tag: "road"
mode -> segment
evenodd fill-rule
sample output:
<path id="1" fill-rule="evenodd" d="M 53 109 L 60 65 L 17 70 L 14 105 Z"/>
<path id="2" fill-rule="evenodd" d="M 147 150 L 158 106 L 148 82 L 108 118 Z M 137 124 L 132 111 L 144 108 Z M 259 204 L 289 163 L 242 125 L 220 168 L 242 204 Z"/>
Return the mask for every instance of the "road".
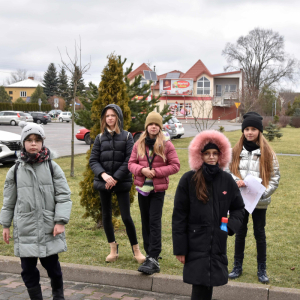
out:
<path id="1" fill-rule="evenodd" d="M 43 126 L 46 136 L 45 145 L 60 156 L 67 156 L 71 155 L 71 136 L 72 130 L 71 123 L 65 123 L 53 122 Z M 220 123 L 216 122 L 211 129 L 219 129 L 219 126 L 223 126 L 226 131 L 232 131 L 241 129 L 241 124 L 230 123 L 225 121 L 220 121 Z M 86 153 L 89 148 L 89 145 L 87 145 L 82 141 L 78 141 L 74 136 L 74 150 L 75 154 L 81 154 Z M 193 124 L 182 122 L 185 129 L 185 133 L 183 137 L 191 137 L 195 136 L 198 132 Z M 21 134 L 21 128 L 18 126 L 0 125 L 0 130 L 6 131 L 14 133 Z M 75 125 L 75 135 L 79 129 L 83 127 Z"/>

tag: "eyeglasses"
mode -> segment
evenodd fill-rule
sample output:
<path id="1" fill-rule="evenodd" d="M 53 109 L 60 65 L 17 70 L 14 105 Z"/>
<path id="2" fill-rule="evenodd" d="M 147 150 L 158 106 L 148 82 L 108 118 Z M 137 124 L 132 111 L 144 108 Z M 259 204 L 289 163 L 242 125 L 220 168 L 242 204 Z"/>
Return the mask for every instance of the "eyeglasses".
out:
<path id="1" fill-rule="evenodd" d="M 208 153 L 210 152 L 205 152 L 202 154 L 206 157 L 211 157 L 209 156 L 217 157 L 221 154 L 218 152 Z"/>
<path id="2" fill-rule="evenodd" d="M 34 141 L 35 144 L 42 143 L 42 139 L 36 139 L 38 140 L 31 139 L 27 139 L 24 141 L 30 144 L 32 144 Z"/>

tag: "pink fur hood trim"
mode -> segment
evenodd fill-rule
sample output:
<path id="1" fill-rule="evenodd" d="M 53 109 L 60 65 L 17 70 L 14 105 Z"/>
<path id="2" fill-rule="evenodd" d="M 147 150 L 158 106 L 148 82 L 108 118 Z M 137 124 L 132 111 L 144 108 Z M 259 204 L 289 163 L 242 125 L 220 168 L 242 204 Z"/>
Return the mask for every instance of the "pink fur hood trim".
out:
<path id="1" fill-rule="evenodd" d="M 201 150 L 205 147 L 204 146 L 210 142 L 216 144 L 220 150 L 220 154 L 218 162 L 221 169 L 223 169 L 228 166 L 231 160 L 231 145 L 227 137 L 218 131 L 214 130 L 208 130 L 204 131 L 195 136 L 195 138 L 191 142 L 189 146 L 189 165 L 192 170 L 197 171 L 202 166 L 203 162 Z"/>

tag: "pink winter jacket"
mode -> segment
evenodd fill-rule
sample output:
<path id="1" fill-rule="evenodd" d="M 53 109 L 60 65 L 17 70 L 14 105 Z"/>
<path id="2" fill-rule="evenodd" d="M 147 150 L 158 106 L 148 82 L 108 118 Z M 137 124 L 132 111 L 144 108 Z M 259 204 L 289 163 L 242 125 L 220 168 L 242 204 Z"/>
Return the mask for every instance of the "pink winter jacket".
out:
<path id="1" fill-rule="evenodd" d="M 178 172 L 180 168 L 180 163 L 175 149 L 173 144 L 168 140 L 165 145 L 165 153 L 166 159 L 165 163 L 160 156 L 156 155 L 153 160 L 152 165 L 152 169 L 155 169 L 156 176 L 153 179 L 154 191 L 159 193 L 168 189 L 169 180 L 168 176 L 174 174 Z M 137 156 L 137 149 L 138 141 L 134 146 L 131 155 L 130 159 L 128 163 L 128 168 L 134 176 L 134 183 L 136 186 L 143 187 L 146 177 L 141 173 L 142 168 L 149 167 L 149 163 L 145 154 L 143 158 Z M 149 155 L 149 149 L 146 145 L 146 150 Z"/>

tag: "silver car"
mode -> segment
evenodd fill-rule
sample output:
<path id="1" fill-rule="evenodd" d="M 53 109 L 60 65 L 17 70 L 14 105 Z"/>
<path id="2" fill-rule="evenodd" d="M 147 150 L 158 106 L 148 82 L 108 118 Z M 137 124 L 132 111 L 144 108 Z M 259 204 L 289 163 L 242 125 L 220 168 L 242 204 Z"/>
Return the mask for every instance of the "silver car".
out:
<path id="1" fill-rule="evenodd" d="M 20 121 L 26 121 L 26 117 L 24 113 L 19 111 L 1 111 L 0 114 L 0 124 L 9 124 L 13 126 L 14 126 L 18 125 Z"/>
<path id="2" fill-rule="evenodd" d="M 4 131 L 0 131 L 0 163 L 4 164 L 7 163 L 12 163 L 16 160 L 18 155 L 19 155 L 21 148 L 21 144 L 20 142 L 21 136 L 18 134 L 13 133 Z"/>
<path id="3" fill-rule="evenodd" d="M 63 121 L 70 122 L 72 119 L 72 113 L 70 112 L 61 112 L 58 117 L 59 122 L 65 122 Z"/>
<path id="4" fill-rule="evenodd" d="M 33 116 L 32 118 L 31 114 L 28 113 L 24 113 L 26 118 L 26 122 L 33 122 Z"/>

